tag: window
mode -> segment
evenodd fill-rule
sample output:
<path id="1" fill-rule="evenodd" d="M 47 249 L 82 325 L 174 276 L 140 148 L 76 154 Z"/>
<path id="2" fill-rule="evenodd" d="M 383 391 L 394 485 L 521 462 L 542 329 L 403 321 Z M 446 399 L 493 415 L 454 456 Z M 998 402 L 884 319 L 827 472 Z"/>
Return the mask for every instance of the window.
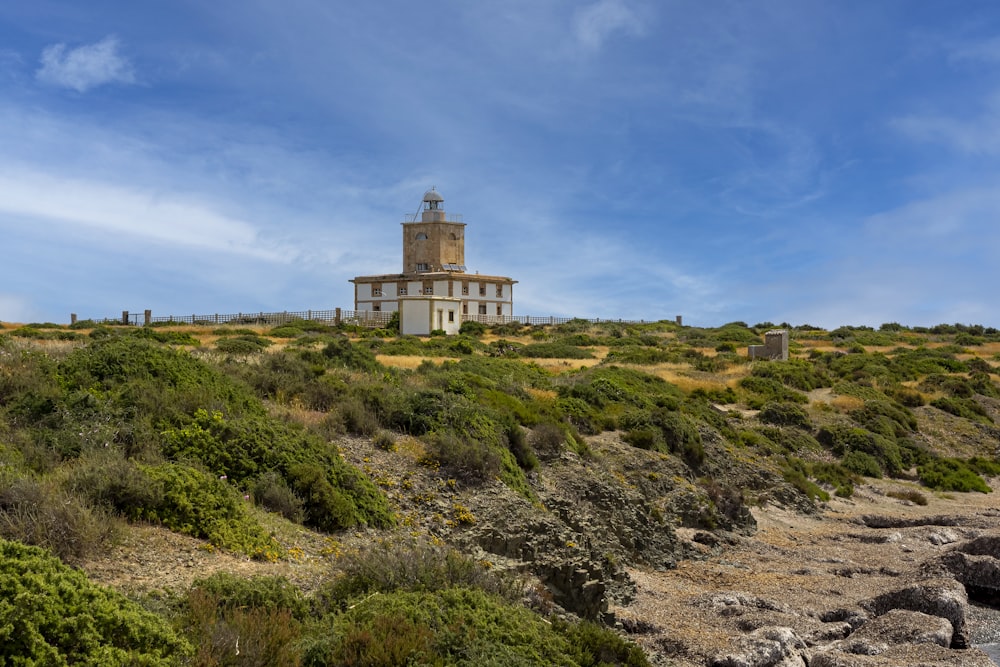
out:
<path id="1" fill-rule="evenodd" d="M 449 310 L 448 313 L 448 322 L 452 324 L 455 320 L 455 314 L 453 310 Z"/>
<path id="2" fill-rule="evenodd" d="M 425 271 L 423 272 L 429 271 L 429 265 L 426 263 L 418 263 L 416 266 L 416 270 L 419 271 Z"/>
<path id="3" fill-rule="evenodd" d="M 372 290 L 372 296 L 379 297 L 383 296 L 382 288 L 380 287 L 373 287 Z"/>
<path id="4" fill-rule="evenodd" d="M 426 295 L 433 295 L 434 291 L 433 292 L 433 287 L 424 287 L 423 292 Z"/>
<path id="5" fill-rule="evenodd" d="M 463 315 L 468 315 L 468 304 L 463 304 Z"/>
<path id="6" fill-rule="evenodd" d="M 486 287 L 484 286 L 480 286 L 479 291 L 479 295 L 485 297 L 486 295 Z"/>
<path id="7" fill-rule="evenodd" d="M 374 303 L 372 307 L 373 311 L 376 312 L 381 312 L 381 304 L 379 303 Z"/>
<path id="8" fill-rule="evenodd" d="M 502 305 L 498 304 L 496 307 L 496 314 L 497 316 L 501 316 L 502 314 Z"/>
<path id="9" fill-rule="evenodd" d="M 503 286 L 499 284 L 496 288 L 496 297 L 498 298 L 502 298 L 503 296 Z"/>
<path id="10" fill-rule="evenodd" d="M 464 295 L 468 295 L 469 293 L 469 288 L 467 284 L 464 284 L 462 288 L 462 294 Z"/>
<path id="11" fill-rule="evenodd" d="M 399 287 L 398 294 L 398 295 L 403 296 L 407 295 L 407 288 L 405 287 Z"/>
<path id="12" fill-rule="evenodd" d="M 479 314 L 482 315 L 486 315 L 487 313 L 487 308 L 486 304 L 480 304 L 478 310 Z"/>
<path id="13" fill-rule="evenodd" d="M 425 233 L 421 232 L 416 235 L 416 240 L 426 240 L 429 238 L 428 237 Z"/>

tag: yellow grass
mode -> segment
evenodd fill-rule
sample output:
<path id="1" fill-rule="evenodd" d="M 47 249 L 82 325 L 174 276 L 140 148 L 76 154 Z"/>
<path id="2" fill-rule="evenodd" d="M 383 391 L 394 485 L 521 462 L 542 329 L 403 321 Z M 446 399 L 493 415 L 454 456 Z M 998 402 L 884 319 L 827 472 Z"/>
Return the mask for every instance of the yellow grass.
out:
<path id="1" fill-rule="evenodd" d="M 411 370 L 415 369 L 425 361 L 429 361 L 436 364 L 441 364 L 444 360 L 443 358 L 433 358 L 416 355 L 376 355 L 376 360 L 384 366 Z"/>
<path id="2" fill-rule="evenodd" d="M 859 409 L 864 407 L 864 400 L 856 397 L 843 395 L 833 397 L 830 401 L 830 405 L 839 411 L 844 413 Z"/>
<path id="3" fill-rule="evenodd" d="M 558 392 L 551 390 L 546 390 L 529 387 L 526 390 L 529 395 L 538 400 L 547 401 L 555 401 L 558 397 Z"/>
<path id="4" fill-rule="evenodd" d="M 675 385 L 687 393 L 700 388 L 707 391 L 722 390 L 728 387 L 735 387 L 738 380 L 749 373 L 749 367 L 745 364 L 733 367 L 723 372 L 711 375 L 705 374 L 697 376 L 691 368 L 684 364 L 669 363 L 650 366 L 631 366 L 637 370 L 651 374 Z"/>
<path id="5" fill-rule="evenodd" d="M 536 364 L 540 367 L 550 372 L 559 373 L 577 369 L 582 367 L 589 368 L 600 363 L 601 359 L 550 359 L 541 358 L 537 359 L 526 359 L 525 362 L 532 362 Z"/>

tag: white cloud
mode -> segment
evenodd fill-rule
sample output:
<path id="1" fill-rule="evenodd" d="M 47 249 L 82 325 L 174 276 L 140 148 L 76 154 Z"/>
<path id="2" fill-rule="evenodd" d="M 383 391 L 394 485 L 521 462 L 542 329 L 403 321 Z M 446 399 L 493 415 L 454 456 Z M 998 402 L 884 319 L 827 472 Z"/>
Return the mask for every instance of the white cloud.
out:
<path id="1" fill-rule="evenodd" d="M 642 25 L 634 12 L 625 4 L 624 0 L 601 0 L 580 10 L 575 15 L 573 24 L 574 34 L 579 43 L 588 50 L 594 51 L 599 50 L 612 35 L 619 32 L 635 36 L 642 34 Z"/>
<path id="2" fill-rule="evenodd" d="M 119 41 L 115 36 L 109 36 L 98 42 L 68 50 L 66 45 L 62 43 L 52 45 L 45 48 L 41 56 L 41 66 L 36 73 L 38 80 L 46 84 L 73 89 L 81 93 L 97 86 L 112 83 L 133 84 L 135 80 L 133 69 L 129 61 L 118 53 Z"/>
<path id="3" fill-rule="evenodd" d="M 60 178 L 9 167 L 0 172 L 0 211 L 14 216 L 43 220 L 47 224 L 86 228 L 103 232 L 116 242 L 124 237 L 246 256 L 273 261 L 288 261 L 290 253 L 287 249 L 265 246 L 252 225 L 220 214 L 203 204 L 148 190 L 132 189 L 96 182 Z"/>

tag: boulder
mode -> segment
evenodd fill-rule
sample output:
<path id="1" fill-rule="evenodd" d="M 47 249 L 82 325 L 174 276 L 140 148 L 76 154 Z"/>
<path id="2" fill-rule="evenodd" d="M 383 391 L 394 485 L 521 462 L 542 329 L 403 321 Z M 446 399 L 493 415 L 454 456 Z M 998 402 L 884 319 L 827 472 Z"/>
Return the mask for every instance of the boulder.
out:
<path id="1" fill-rule="evenodd" d="M 864 641 L 874 644 L 914 644 L 931 643 L 947 648 L 951 646 L 953 631 L 952 625 L 947 619 L 918 612 L 901 609 L 893 609 L 867 623 L 851 636 L 852 641 Z"/>
<path id="2" fill-rule="evenodd" d="M 788 627 L 766 627 L 737 638 L 735 642 L 736 646 L 734 651 L 711 658 L 708 664 L 712 667 L 806 667 L 807 664 L 801 654 L 801 650 L 805 648 L 805 643 Z"/>
<path id="3" fill-rule="evenodd" d="M 860 606 L 874 616 L 881 616 L 895 609 L 909 610 L 946 619 L 950 622 L 953 628 L 951 647 L 959 649 L 967 648 L 968 642 L 966 631 L 966 610 L 968 599 L 964 586 L 953 579 L 931 579 L 917 582 L 903 588 L 892 590 L 861 602 Z"/>

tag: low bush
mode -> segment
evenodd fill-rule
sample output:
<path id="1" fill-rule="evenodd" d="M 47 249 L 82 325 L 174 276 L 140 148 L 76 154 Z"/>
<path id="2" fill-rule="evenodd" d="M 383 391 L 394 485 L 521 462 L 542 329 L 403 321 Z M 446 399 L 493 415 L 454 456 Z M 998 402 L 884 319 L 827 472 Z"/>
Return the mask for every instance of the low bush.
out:
<path id="1" fill-rule="evenodd" d="M 841 465 L 848 470 L 859 475 L 869 477 L 878 478 L 882 478 L 882 469 L 880 463 L 876 458 L 865 452 L 856 450 L 847 452 L 841 460 Z"/>
<path id="2" fill-rule="evenodd" d="M 501 463 L 499 455 L 487 445 L 461 435 L 450 432 L 444 432 L 431 435 L 427 439 L 426 457 L 466 481 L 472 483 L 481 483 L 499 476 Z"/>
<path id="3" fill-rule="evenodd" d="M 466 320 L 460 325 L 459 332 L 462 335 L 466 335 L 476 337 L 481 337 L 486 333 L 487 329 L 486 325 L 477 321 L 471 320 Z"/>
<path id="4" fill-rule="evenodd" d="M 293 617 L 303 620 L 309 615 L 310 608 L 309 603 L 299 589 L 282 576 L 269 576 L 265 575 L 248 577 L 238 576 L 228 572 L 219 572 L 202 579 L 196 579 L 192 585 L 192 590 L 198 590 L 213 597 L 220 608 L 233 609 L 270 609 L 290 612 Z"/>
<path id="5" fill-rule="evenodd" d="M 254 606 L 234 606 L 227 604 L 216 595 L 197 587 L 188 592 L 183 613 L 177 621 L 194 645 L 194 656 L 190 663 L 202 667 L 242 666 L 263 667 L 299 667 L 301 663 L 300 641 L 302 624 L 288 609 Z"/>
<path id="6" fill-rule="evenodd" d="M 787 387 L 778 380 L 768 377 L 751 376 L 743 377 L 739 382 L 739 386 L 747 393 L 746 401 L 748 406 L 754 409 L 759 409 L 768 403 L 774 402 L 795 403 L 807 403 L 808 399 L 805 394 Z"/>
<path id="7" fill-rule="evenodd" d="M 449 664 L 461 655 L 463 664 L 490 665 L 559 665 L 567 667 L 592 667 L 616 665 L 647 667 L 649 663 L 639 649 L 599 626 L 575 626 L 560 622 L 551 624 L 529 610 L 478 590 L 463 588 L 449 588 L 432 592 L 394 592 L 373 597 L 343 613 L 329 615 L 314 634 L 304 642 L 304 664 L 308 666 L 361 665 L 368 667 L 391 667 L 408 664 Z"/>
<path id="8" fill-rule="evenodd" d="M 42 549 L 0 540 L 0 663 L 14 665 L 144 665 L 151 667 L 182 664 L 192 651 L 190 645 L 175 633 L 166 622 L 115 592 L 91 583 L 83 573 L 69 568 Z"/>
<path id="9" fill-rule="evenodd" d="M 237 356 L 244 356 L 262 351 L 273 344 L 269 339 L 253 334 L 246 334 L 235 337 L 220 338 L 216 341 L 215 346 L 219 351 Z"/>
<path id="10" fill-rule="evenodd" d="M 344 609 L 351 600 L 373 593 L 389 593 L 398 591 L 421 592 L 434 592 L 456 587 L 480 590 L 512 602 L 518 601 L 523 593 L 524 581 L 510 573 L 501 573 L 491 569 L 449 546 L 441 546 L 415 540 L 382 540 L 367 544 L 359 550 L 346 553 L 337 561 L 342 573 L 323 585 L 314 597 L 314 610 L 318 615 Z"/>
<path id="11" fill-rule="evenodd" d="M 930 405 L 953 415 L 986 424 L 992 424 L 994 423 L 988 412 L 978 403 L 974 400 L 969 398 L 958 398 L 942 397 L 932 401 Z"/>
<path id="12" fill-rule="evenodd" d="M 772 403 L 766 403 L 758 414 L 758 419 L 765 423 L 781 426 L 791 426 L 807 430 L 811 428 L 811 421 L 807 412 L 801 407 L 794 403 Z"/>
<path id="13" fill-rule="evenodd" d="M 556 342 L 552 343 L 535 343 L 524 346 L 518 350 L 519 356 L 530 358 L 554 358 L 577 359 L 590 359 L 594 358 L 592 352 L 586 349 Z"/>
<path id="14" fill-rule="evenodd" d="M 944 458 L 931 461 L 918 467 L 918 476 L 922 484 L 934 490 L 943 491 L 969 492 L 974 491 L 984 493 L 988 493 L 992 490 L 981 477 L 966 463 L 958 459 Z"/>
<path id="15" fill-rule="evenodd" d="M 51 482 L 39 481 L 29 477 L 8 478 L 0 480 L 0 537 L 48 549 L 64 561 L 77 562 L 93 557 L 106 550 L 117 536 L 119 529 L 114 519 L 106 512 L 91 506 L 85 499 L 61 489 Z"/>
<path id="16" fill-rule="evenodd" d="M 288 520 L 301 524 L 306 518 L 304 504 L 302 500 L 288 485 L 285 479 L 275 471 L 268 471 L 255 480 L 251 487 L 251 494 L 255 502 L 267 510 L 280 514 Z"/>
<path id="17" fill-rule="evenodd" d="M 920 506 L 925 506 L 928 504 L 928 500 L 925 495 L 914 489 L 906 489 L 904 490 L 895 490 L 887 492 L 887 496 L 913 503 Z"/>
<path id="18" fill-rule="evenodd" d="M 248 512 L 244 499 L 225 480 L 188 466 L 168 463 L 156 466 L 138 466 L 148 479 L 148 483 L 156 489 L 161 500 L 158 505 L 152 506 L 118 508 L 132 518 L 160 523 L 173 531 L 208 540 L 213 545 L 247 555 L 254 559 L 275 560 L 283 555 L 283 549 Z"/>

